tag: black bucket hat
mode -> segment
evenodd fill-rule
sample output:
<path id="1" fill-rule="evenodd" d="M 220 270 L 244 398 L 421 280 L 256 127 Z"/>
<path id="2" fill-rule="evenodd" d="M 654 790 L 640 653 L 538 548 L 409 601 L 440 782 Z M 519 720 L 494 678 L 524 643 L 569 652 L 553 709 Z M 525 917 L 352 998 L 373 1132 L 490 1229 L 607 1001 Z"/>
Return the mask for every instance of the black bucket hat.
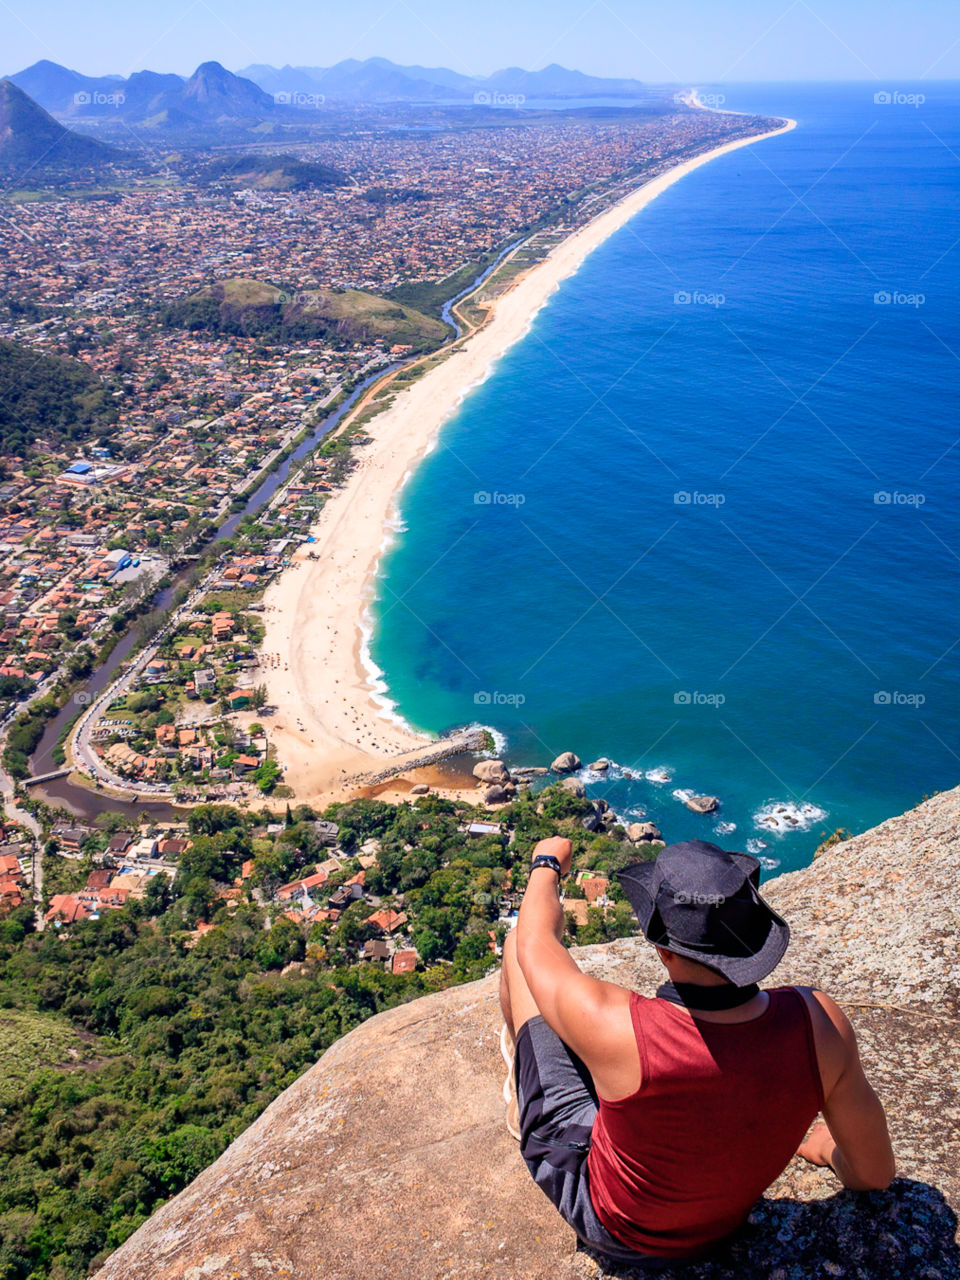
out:
<path id="1" fill-rule="evenodd" d="M 744 852 L 728 852 L 709 842 L 695 840 L 666 845 L 653 863 L 632 863 L 615 874 L 649 941 L 676 954 L 704 964 L 738 986 L 747 986 L 767 976 L 784 956 L 789 940 L 789 926 L 758 894 L 760 862 Z"/>

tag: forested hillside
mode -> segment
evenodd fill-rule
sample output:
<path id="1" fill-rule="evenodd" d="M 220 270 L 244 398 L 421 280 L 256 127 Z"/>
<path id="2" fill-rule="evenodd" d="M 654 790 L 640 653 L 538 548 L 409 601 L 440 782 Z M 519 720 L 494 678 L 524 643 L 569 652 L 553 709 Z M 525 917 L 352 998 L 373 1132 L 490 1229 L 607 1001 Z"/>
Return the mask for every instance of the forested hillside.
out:
<path id="1" fill-rule="evenodd" d="M 0 340 L 0 453 L 23 457 L 29 454 L 39 439 L 56 450 L 68 442 L 79 442 L 91 435 L 106 437 L 111 433 L 115 410 L 97 375 L 80 362 L 41 354 L 19 344 Z"/>
<path id="2" fill-rule="evenodd" d="M 184 1187 L 339 1037 L 377 1011 L 481 975 L 497 962 L 490 936 L 503 936 L 503 896 L 524 887 L 530 851 L 538 838 L 563 831 L 575 839 L 577 866 L 606 870 L 638 855 L 615 835 L 588 833 L 580 823 L 590 804 L 555 785 L 536 797 L 524 795 L 498 812 L 503 831 L 478 838 L 463 832 L 472 808 L 429 797 L 399 808 L 374 800 L 330 807 L 323 816 L 338 823 L 343 868 L 323 886 L 327 893 L 357 874 L 361 864 L 351 854 L 376 840 L 376 861 L 365 869 L 366 890 L 385 907 L 402 906 L 420 960 L 416 971 L 396 975 L 358 953 L 374 937 L 370 901 L 357 900 L 333 923 L 297 924 L 279 906 L 258 904 L 324 854 L 308 806 L 289 812 L 280 834 L 266 835 L 268 813 L 259 816 L 222 805 L 198 805 L 190 816 L 191 846 L 181 856 L 176 881 L 154 876 L 144 898 L 90 920 L 35 934 L 27 907 L 0 919 L 0 1064 L 6 1068 L 0 1096 L 0 1280 L 82 1280 L 91 1262 L 111 1252 L 163 1201 Z M 592 943 L 633 931 L 633 916 L 625 902 L 606 912 L 592 908 L 574 936 Z M 51 891 L 82 881 L 90 866 L 55 857 L 51 848 L 43 862 Z M 247 861 L 254 865 L 240 896 L 232 889 Z M 86 850 L 106 846 L 107 829 Z"/>

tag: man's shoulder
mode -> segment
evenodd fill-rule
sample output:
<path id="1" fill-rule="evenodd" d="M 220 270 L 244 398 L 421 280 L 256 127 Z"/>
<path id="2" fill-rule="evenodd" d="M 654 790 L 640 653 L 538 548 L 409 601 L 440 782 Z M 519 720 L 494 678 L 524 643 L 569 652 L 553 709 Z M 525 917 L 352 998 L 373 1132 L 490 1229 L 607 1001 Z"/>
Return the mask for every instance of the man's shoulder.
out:
<path id="1" fill-rule="evenodd" d="M 596 985 L 595 990 L 598 998 L 608 1009 L 628 1008 L 634 999 L 641 999 L 635 991 L 621 984 L 602 979 L 594 979 Z"/>
<path id="2" fill-rule="evenodd" d="M 817 987 L 797 986 L 795 990 L 802 995 L 809 1012 L 817 1057 L 820 1068 L 825 1094 L 829 1094 L 832 1087 L 851 1063 L 859 1060 L 855 1033 L 849 1020 L 839 1005 L 828 993 Z"/>

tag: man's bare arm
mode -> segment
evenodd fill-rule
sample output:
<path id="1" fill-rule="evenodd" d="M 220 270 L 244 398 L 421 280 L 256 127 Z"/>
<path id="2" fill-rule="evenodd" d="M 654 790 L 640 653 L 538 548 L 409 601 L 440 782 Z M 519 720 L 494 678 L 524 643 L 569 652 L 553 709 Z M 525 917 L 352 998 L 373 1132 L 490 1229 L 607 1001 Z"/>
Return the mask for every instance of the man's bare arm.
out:
<path id="1" fill-rule="evenodd" d="M 587 1065 L 600 1092 L 608 1097 L 620 1097 L 636 1088 L 640 1080 L 631 1078 L 638 1070 L 635 1048 L 633 1062 L 628 1055 L 624 1071 L 624 1022 L 629 1029 L 629 1019 L 610 1018 L 611 1010 L 629 1007 L 629 994 L 624 988 L 589 977 L 580 970 L 562 942 L 564 922 L 556 875 L 548 870 L 532 871 L 517 923 L 517 958 L 527 984 L 544 1020 Z M 570 841 L 558 836 L 539 842 L 534 852 L 557 857 L 564 875 L 569 871 L 572 849 Z"/>
<path id="2" fill-rule="evenodd" d="M 813 996 L 827 1018 L 820 1023 L 833 1042 L 827 1045 L 827 1056 L 836 1060 L 839 1070 L 833 1072 L 835 1081 L 826 1093 L 823 1110 L 826 1124 L 817 1125 L 797 1153 L 812 1163 L 831 1167 L 846 1187 L 855 1190 L 884 1190 L 895 1177 L 896 1167 L 883 1106 L 866 1077 L 860 1061 L 855 1033 L 847 1017 L 835 1002 L 823 992 L 815 991 Z M 818 1053 L 823 1061 L 823 1031 L 818 1036 Z"/>

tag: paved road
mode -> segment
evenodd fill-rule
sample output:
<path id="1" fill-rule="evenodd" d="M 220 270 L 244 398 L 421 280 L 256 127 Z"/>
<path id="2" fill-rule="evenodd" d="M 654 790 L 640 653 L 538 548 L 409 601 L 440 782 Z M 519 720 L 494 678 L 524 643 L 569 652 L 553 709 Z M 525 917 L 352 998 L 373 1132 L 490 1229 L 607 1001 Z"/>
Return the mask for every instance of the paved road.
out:
<path id="1" fill-rule="evenodd" d="M 156 655 L 167 634 L 178 627 L 185 614 L 190 613 L 206 592 L 207 582 L 206 578 L 174 612 L 167 623 L 145 649 L 141 651 L 126 669 L 90 703 L 75 726 L 69 740 L 74 766 L 81 772 L 132 797 L 171 801 L 174 793 L 168 788 L 131 787 L 130 782 L 116 773 L 97 755 L 92 746 L 91 735 L 99 720 L 114 700 L 128 692 L 143 669 Z"/>
<path id="2" fill-rule="evenodd" d="M 42 830 L 34 817 L 17 803 L 14 780 L 0 766 L 0 794 L 2 798 L 5 815 L 8 820 L 20 824 L 30 831 L 34 837 L 35 849 L 32 861 L 32 897 L 34 904 L 36 927 L 41 932 L 44 924 L 42 906 L 43 885 L 42 872 Z M 0 733 L 0 754 L 5 746 L 9 723 Z"/>

